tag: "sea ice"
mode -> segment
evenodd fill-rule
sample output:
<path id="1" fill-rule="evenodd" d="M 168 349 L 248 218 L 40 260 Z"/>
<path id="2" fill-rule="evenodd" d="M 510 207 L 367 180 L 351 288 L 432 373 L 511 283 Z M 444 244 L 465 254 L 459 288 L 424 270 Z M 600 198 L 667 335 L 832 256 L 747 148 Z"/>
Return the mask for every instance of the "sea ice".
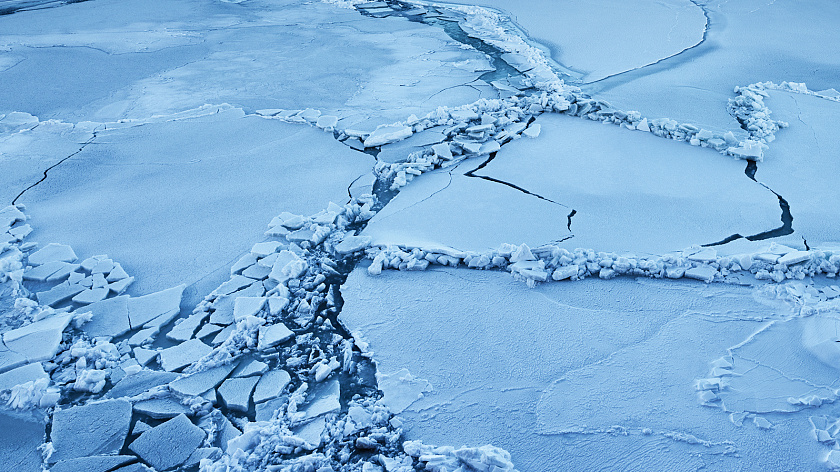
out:
<path id="1" fill-rule="evenodd" d="M 132 397 L 148 391 L 153 388 L 165 385 L 175 379 L 179 375 L 172 373 L 145 369 L 131 375 L 127 375 L 113 386 L 105 395 L 106 398 L 111 398 Z"/>
<path id="2" fill-rule="evenodd" d="M 34 265 L 40 265 L 56 261 L 69 262 L 73 262 L 77 260 L 77 257 L 73 250 L 70 246 L 56 243 L 51 243 L 29 255 L 28 260 L 29 264 Z"/>
<path id="3" fill-rule="evenodd" d="M 146 462 L 159 470 L 166 470 L 182 464 L 198 449 L 205 437 L 204 431 L 192 424 L 186 416 L 181 414 L 158 426 L 144 433 L 130 444 L 129 448 L 138 455 Z"/>
<path id="4" fill-rule="evenodd" d="M 283 324 L 279 322 L 268 326 L 261 326 L 259 329 L 259 335 L 258 348 L 261 350 L 269 349 L 291 338 L 295 334 Z"/>
<path id="5" fill-rule="evenodd" d="M 37 321 L 26 326 L 3 333 L 3 342 L 7 348 L 25 356 L 28 362 L 36 362 L 50 359 L 55 355 L 62 340 L 63 332 L 70 322 L 73 316 L 69 314 L 54 315 L 41 321 Z"/>
<path id="6" fill-rule="evenodd" d="M 129 317 L 132 328 L 136 329 L 147 324 L 147 327 L 154 325 L 159 327 L 180 311 L 180 304 L 185 285 L 180 285 L 175 287 L 140 297 L 131 297 L 128 302 Z"/>
<path id="7" fill-rule="evenodd" d="M 106 336 L 111 337 L 121 336 L 130 330 L 128 306 L 128 296 L 118 296 L 113 298 L 90 304 L 85 307 L 78 309 L 76 313 L 85 313 L 89 312 L 93 315 L 91 319 L 82 326 L 82 330 L 92 337 Z"/>
<path id="8" fill-rule="evenodd" d="M 118 452 L 121 448 L 129 430 L 132 407 L 128 401 L 122 400 L 107 400 L 80 406 L 58 409 L 54 412 L 51 433 L 51 439 L 54 451 L 50 459 L 56 462 L 82 457 L 100 454 L 110 454 Z"/>
<path id="9" fill-rule="evenodd" d="M 225 380 L 218 389 L 219 394 L 227 408 L 234 410 L 245 412 L 248 410 L 249 401 L 252 393 L 257 383 L 260 379 L 257 377 L 246 377 L 242 378 L 232 378 Z"/>
<path id="10" fill-rule="evenodd" d="M 184 367 L 196 361 L 211 352 L 213 349 L 197 339 L 191 339 L 177 345 L 160 351 L 160 357 L 161 367 L 165 370 L 170 372 Z"/>
<path id="11" fill-rule="evenodd" d="M 256 405 L 266 401 L 276 398 L 285 390 L 286 386 L 290 383 L 291 379 L 290 375 L 284 370 L 272 370 L 262 375 L 257 384 L 253 394 L 253 400 Z"/>
<path id="12" fill-rule="evenodd" d="M 143 414 L 155 419 L 164 419 L 173 418 L 179 415 L 192 415 L 190 408 L 182 404 L 172 397 L 166 397 L 162 398 L 155 398 L 139 401 L 134 404 L 134 412 Z"/>
<path id="13" fill-rule="evenodd" d="M 109 472 L 123 465 L 137 459 L 133 456 L 127 455 L 118 455 L 114 456 L 97 456 L 83 457 L 61 461 L 55 464 L 50 468 L 50 472 Z"/>
<path id="14" fill-rule="evenodd" d="M 231 372 L 236 367 L 235 363 L 220 366 L 198 373 L 185 376 L 173 381 L 169 384 L 169 388 L 173 391 L 182 395 L 189 396 L 197 396 L 219 385 Z"/>

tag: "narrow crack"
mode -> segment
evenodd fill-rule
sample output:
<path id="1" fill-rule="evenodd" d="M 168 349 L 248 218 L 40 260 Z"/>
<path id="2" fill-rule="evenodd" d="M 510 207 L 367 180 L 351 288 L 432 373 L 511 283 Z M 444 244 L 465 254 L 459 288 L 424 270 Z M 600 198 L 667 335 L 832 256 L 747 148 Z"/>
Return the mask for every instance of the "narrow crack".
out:
<path id="1" fill-rule="evenodd" d="M 45 181 L 48 176 L 48 172 L 59 165 L 78 154 L 81 152 L 96 139 L 98 131 L 94 130 L 91 137 L 85 142 L 81 146 L 78 150 L 72 153 L 51 166 L 44 170 L 42 178 L 24 189 L 12 200 L 11 205 L 15 205 L 20 197 L 27 191 Z"/>

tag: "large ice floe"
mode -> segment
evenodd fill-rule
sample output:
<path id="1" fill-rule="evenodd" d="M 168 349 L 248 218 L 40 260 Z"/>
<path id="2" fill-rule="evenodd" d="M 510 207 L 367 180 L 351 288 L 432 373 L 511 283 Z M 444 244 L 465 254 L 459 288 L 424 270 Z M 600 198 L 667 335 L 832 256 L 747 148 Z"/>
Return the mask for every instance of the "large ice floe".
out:
<path id="1" fill-rule="evenodd" d="M 0 252 L 0 464 L 3 470 L 38 471 L 526 472 L 552 470 L 840 470 L 840 413 L 837 408 L 840 353 L 840 246 L 833 118 L 840 109 L 837 56 L 829 50 L 839 12 L 829 3 L 801 8 L 778 2 L 705 3 L 696 1 L 560 3 L 373 1 L 98 0 L 87 2 L 12 1 L 0 6 L 0 196 Z M 805 40 L 784 42 L 794 31 Z"/>

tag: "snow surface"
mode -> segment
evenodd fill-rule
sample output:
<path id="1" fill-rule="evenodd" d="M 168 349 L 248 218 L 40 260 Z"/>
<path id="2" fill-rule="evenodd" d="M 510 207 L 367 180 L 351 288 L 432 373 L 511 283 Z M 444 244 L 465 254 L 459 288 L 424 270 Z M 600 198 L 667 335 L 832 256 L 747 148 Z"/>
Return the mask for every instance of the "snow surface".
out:
<path id="1" fill-rule="evenodd" d="M 0 468 L 12 470 L 220 471 L 344 472 L 608 470 L 820 470 L 840 467 L 840 423 L 837 400 L 840 245 L 837 236 L 833 117 L 837 114 L 836 5 L 747 2 L 711 4 L 691 0 L 503 3 L 495 0 L 441 4 L 359 0 L 232 0 L 47 2 L 25 0 L 0 4 L 0 176 L 0 257 Z"/>

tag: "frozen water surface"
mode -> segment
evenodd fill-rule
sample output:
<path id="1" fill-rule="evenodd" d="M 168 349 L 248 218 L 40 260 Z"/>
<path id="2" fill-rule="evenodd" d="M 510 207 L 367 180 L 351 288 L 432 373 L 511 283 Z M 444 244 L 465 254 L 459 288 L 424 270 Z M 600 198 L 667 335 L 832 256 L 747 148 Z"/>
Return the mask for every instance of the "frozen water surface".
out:
<path id="1" fill-rule="evenodd" d="M 840 106 L 835 4 L 749 1 L 719 4 L 693 0 L 564 2 L 299 0 L 23 1 L 0 2 L 0 213 L 0 470 L 345 472 L 611 470 L 827 470 L 840 468 L 840 343 L 840 270 L 834 122 Z"/>

